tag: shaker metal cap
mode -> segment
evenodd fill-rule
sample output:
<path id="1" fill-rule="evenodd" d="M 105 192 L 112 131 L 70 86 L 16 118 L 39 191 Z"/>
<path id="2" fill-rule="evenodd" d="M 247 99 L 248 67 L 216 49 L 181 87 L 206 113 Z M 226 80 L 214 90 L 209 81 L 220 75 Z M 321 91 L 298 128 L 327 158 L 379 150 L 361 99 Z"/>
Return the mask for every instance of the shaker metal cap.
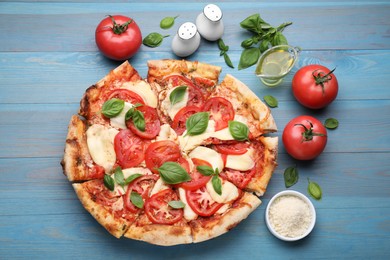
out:
<path id="1" fill-rule="evenodd" d="M 216 22 L 220 20 L 221 20 L 222 16 L 222 12 L 220 8 L 217 5 L 213 4 L 209 4 L 205 6 L 203 12 L 206 17 L 211 21 Z"/>
<path id="2" fill-rule="evenodd" d="M 195 36 L 197 32 L 197 28 L 196 25 L 190 22 L 186 22 L 181 25 L 178 30 L 178 36 L 182 39 L 186 40 L 190 39 Z"/>

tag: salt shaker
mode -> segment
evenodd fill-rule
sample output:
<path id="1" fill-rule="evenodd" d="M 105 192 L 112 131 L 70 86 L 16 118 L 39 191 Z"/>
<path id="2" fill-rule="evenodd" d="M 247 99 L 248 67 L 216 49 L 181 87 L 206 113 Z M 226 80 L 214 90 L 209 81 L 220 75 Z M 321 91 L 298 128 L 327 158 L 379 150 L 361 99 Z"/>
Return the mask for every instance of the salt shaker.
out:
<path id="1" fill-rule="evenodd" d="M 201 36 L 207 40 L 211 41 L 215 41 L 221 38 L 224 32 L 224 25 L 222 19 L 222 11 L 217 5 L 213 4 L 209 4 L 204 7 L 203 12 L 198 15 L 196 19 L 196 25 Z"/>
<path id="2" fill-rule="evenodd" d="M 190 22 L 186 22 L 181 25 L 178 30 L 177 34 L 173 38 L 171 46 L 173 51 L 177 56 L 182 57 L 186 57 L 194 53 L 198 48 L 199 47 L 201 38 L 198 32 L 197 27 L 196 25 Z"/>

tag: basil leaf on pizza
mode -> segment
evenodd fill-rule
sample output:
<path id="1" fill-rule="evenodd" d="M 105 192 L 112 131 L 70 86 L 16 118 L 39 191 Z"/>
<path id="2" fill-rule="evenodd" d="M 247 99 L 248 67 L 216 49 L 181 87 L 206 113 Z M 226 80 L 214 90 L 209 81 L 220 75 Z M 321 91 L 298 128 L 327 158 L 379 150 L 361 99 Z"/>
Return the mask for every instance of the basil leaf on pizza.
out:
<path id="1" fill-rule="evenodd" d="M 169 201 L 168 204 L 171 207 L 175 209 L 180 209 L 185 207 L 185 205 L 182 201 L 178 200 L 171 200 L 173 201 Z"/>
<path id="2" fill-rule="evenodd" d="M 187 132 L 185 135 L 192 135 L 190 136 L 196 135 L 203 134 L 201 133 L 205 132 L 208 126 L 209 118 L 209 113 L 207 112 L 199 112 L 192 115 L 186 120 L 186 124 Z"/>
<path id="3" fill-rule="evenodd" d="M 128 120 L 132 120 L 134 124 L 137 129 L 143 132 L 145 131 L 145 121 L 144 114 L 140 111 L 136 109 L 139 105 L 137 106 L 136 104 L 136 106 L 132 108 L 126 113 L 125 118 L 126 122 Z"/>
<path id="4" fill-rule="evenodd" d="M 171 105 L 174 105 L 179 102 L 183 100 L 185 95 L 186 89 L 187 91 L 187 86 L 181 86 L 174 88 L 174 89 L 171 93 L 169 97 L 169 98 Z"/>
<path id="5" fill-rule="evenodd" d="M 127 178 L 126 177 L 125 184 L 127 185 L 129 184 L 136 179 L 144 175 L 140 174 L 132 174 L 132 175 Z"/>
<path id="6" fill-rule="evenodd" d="M 105 102 L 102 107 L 102 113 L 105 117 L 110 118 L 114 117 L 120 114 L 121 111 L 123 110 L 125 103 L 123 100 L 114 98 Z"/>
<path id="7" fill-rule="evenodd" d="M 221 179 L 217 176 L 219 175 L 214 175 L 212 179 L 212 185 L 216 193 L 220 195 L 222 194 L 222 184 Z"/>
<path id="8" fill-rule="evenodd" d="M 119 184 L 122 188 L 126 185 L 123 172 L 121 168 L 119 167 L 118 166 L 115 170 L 114 175 L 115 182 Z"/>
<path id="9" fill-rule="evenodd" d="M 190 176 L 184 168 L 179 164 L 175 162 L 165 162 L 162 166 L 157 169 L 160 174 L 161 179 L 167 184 L 176 184 L 184 182 L 191 180 Z"/>
<path id="10" fill-rule="evenodd" d="M 130 197 L 130 199 L 134 206 L 136 206 L 138 208 L 142 209 L 144 205 L 144 202 L 141 195 L 138 193 L 134 191 L 132 191 Z"/>
<path id="11" fill-rule="evenodd" d="M 228 125 L 230 134 L 232 135 L 235 140 L 242 141 L 249 140 L 249 129 L 247 125 L 238 121 L 229 121 Z"/>
<path id="12" fill-rule="evenodd" d="M 205 176 L 210 176 L 216 173 L 214 171 L 210 166 L 204 165 L 200 165 L 196 167 L 196 170 L 200 173 Z"/>
<path id="13" fill-rule="evenodd" d="M 115 182 L 114 180 L 110 175 L 106 174 L 104 175 L 104 179 L 103 179 L 105 187 L 109 189 L 111 191 L 113 191 L 115 187 Z"/>

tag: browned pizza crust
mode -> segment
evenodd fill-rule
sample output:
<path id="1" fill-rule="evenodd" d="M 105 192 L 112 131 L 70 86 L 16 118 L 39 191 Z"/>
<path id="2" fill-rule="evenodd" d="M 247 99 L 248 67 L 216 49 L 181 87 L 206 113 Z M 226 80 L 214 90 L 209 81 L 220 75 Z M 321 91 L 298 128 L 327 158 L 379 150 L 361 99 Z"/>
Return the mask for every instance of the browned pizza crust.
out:
<path id="1" fill-rule="evenodd" d="M 223 97 L 230 101 L 232 104 L 236 115 L 240 115 L 244 117 L 248 120 L 247 124 L 253 137 L 255 138 L 265 133 L 273 132 L 277 131 L 276 124 L 267 105 L 262 102 L 246 85 L 231 75 L 227 74 L 221 84 L 217 86 L 213 96 L 218 96 Z"/>
<path id="2" fill-rule="evenodd" d="M 261 203 L 260 199 L 254 195 L 250 193 L 245 192 L 243 196 L 238 200 L 240 201 L 234 203 L 235 205 L 222 215 L 217 215 L 207 218 L 199 218 L 190 222 L 192 233 L 193 242 L 196 243 L 211 239 L 219 236 L 227 232 L 238 224 L 243 220 L 247 218 L 249 214 L 255 210 Z"/>

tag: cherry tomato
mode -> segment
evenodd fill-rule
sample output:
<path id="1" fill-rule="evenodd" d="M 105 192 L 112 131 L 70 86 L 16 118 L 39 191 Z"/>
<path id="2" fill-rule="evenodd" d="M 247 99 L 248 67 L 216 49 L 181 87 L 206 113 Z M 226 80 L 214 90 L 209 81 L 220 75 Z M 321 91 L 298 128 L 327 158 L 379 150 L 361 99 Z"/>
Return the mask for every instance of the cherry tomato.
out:
<path id="1" fill-rule="evenodd" d="M 146 105 L 143 105 L 138 107 L 135 109 L 139 111 L 143 114 L 145 122 L 145 131 L 142 131 L 137 128 L 134 123 L 133 120 L 127 120 L 126 122 L 126 126 L 134 133 L 142 138 L 148 139 L 152 139 L 154 138 L 159 134 L 160 130 L 160 122 L 158 114 L 156 109 Z"/>
<path id="2" fill-rule="evenodd" d="M 214 120 L 215 122 L 215 131 L 217 131 L 225 128 L 228 127 L 228 122 L 234 119 L 234 117 L 235 113 L 232 105 L 231 102 L 224 98 L 220 97 L 213 97 L 209 99 L 208 99 L 205 104 L 203 108 L 203 111 L 209 111 L 210 113 L 210 119 Z"/>
<path id="3" fill-rule="evenodd" d="M 156 224 L 160 224 L 171 225 L 181 220 L 183 216 L 183 209 L 175 209 L 168 205 L 169 202 L 178 200 L 178 196 L 173 190 L 169 189 L 165 189 L 153 195 L 148 199 L 146 200 L 145 207 L 145 212 L 150 221 Z"/>
<path id="4" fill-rule="evenodd" d="M 128 17 L 120 15 L 116 15 L 112 16 L 109 16 L 101 21 L 98 25 L 95 32 L 95 41 L 100 51 L 107 57 L 114 60 L 126 60 L 133 56 L 137 52 L 140 47 L 142 43 L 142 37 L 141 32 L 136 22 L 132 19 Z"/>
<path id="5" fill-rule="evenodd" d="M 157 141 L 150 144 L 147 148 L 145 154 L 145 161 L 146 165 L 152 172 L 157 174 L 158 172 L 157 168 L 158 168 L 168 161 L 176 162 L 181 156 L 180 148 L 175 142 L 168 140 L 161 141 Z"/>
<path id="6" fill-rule="evenodd" d="M 114 148 L 116 155 L 117 159 L 117 163 L 123 168 L 128 168 L 136 166 L 140 164 L 144 159 L 144 154 L 146 147 L 148 143 L 136 135 L 129 129 L 123 129 L 114 137 Z"/>
<path id="7" fill-rule="evenodd" d="M 286 150 L 290 155 L 296 159 L 301 160 L 309 160 L 313 159 L 322 153 L 326 145 L 327 141 L 327 133 L 326 129 L 319 120 L 313 117 L 304 115 L 303 116 L 299 116 L 293 119 L 288 123 L 284 129 L 282 137 L 283 142 Z"/>
<path id="8" fill-rule="evenodd" d="M 192 158 L 192 162 L 194 163 L 195 168 L 190 174 L 191 180 L 183 183 L 179 184 L 179 187 L 181 187 L 186 190 L 196 190 L 206 185 L 206 183 L 210 180 L 211 176 L 205 176 L 200 173 L 196 170 L 196 166 L 204 165 L 207 166 L 212 167 L 212 165 L 206 161 L 200 159 L 194 158 Z"/>
<path id="9" fill-rule="evenodd" d="M 138 212 L 140 209 L 134 205 L 131 201 L 131 192 L 136 192 L 141 196 L 144 201 L 148 198 L 150 190 L 151 190 L 158 179 L 160 177 L 157 175 L 152 175 L 148 174 L 150 175 L 145 175 L 138 178 L 131 182 L 128 186 L 124 199 L 125 205 L 129 211 L 133 212 L 134 213 Z"/>
<path id="10" fill-rule="evenodd" d="M 172 126 L 171 124 L 172 129 L 176 132 L 177 135 L 182 135 L 186 129 L 186 120 L 192 115 L 198 112 L 200 112 L 200 108 L 195 106 L 186 106 L 182 108 L 176 113 L 176 114 L 173 119 Z"/>
<path id="11" fill-rule="evenodd" d="M 210 216 L 214 214 L 218 209 L 222 207 L 222 205 L 224 204 L 215 202 L 211 197 L 206 188 L 206 186 L 204 186 L 196 190 L 187 190 L 186 193 L 186 198 L 189 205 L 194 212 L 200 216 Z"/>
<path id="12" fill-rule="evenodd" d="M 145 104 L 143 98 L 136 93 L 130 90 L 126 89 L 115 89 L 105 94 L 105 98 L 104 98 L 106 101 L 114 98 L 120 99 L 124 101 L 129 103 L 134 104 L 140 103 L 141 104 Z"/>
<path id="13" fill-rule="evenodd" d="M 250 145 L 249 143 L 245 142 L 240 142 L 236 141 L 236 142 L 227 143 L 219 144 L 214 145 L 216 151 L 222 154 L 235 155 L 239 155 L 243 154 L 247 152 Z"/>
<path id="14" fill-rule="evenodd" d="M 293 94 L 299 103 L 306 107 L 313 109 L 319 109 L 324 107 L 330 104 L 336 97 L 338 93 L 338 82 L 336 77 L 333 73 L 334 70 L 331 71 L 327 68 L 323 66 L 319 65 L 307 65 L 298 70 L 294 76 L 292 82 L 292 88 Z"/>

